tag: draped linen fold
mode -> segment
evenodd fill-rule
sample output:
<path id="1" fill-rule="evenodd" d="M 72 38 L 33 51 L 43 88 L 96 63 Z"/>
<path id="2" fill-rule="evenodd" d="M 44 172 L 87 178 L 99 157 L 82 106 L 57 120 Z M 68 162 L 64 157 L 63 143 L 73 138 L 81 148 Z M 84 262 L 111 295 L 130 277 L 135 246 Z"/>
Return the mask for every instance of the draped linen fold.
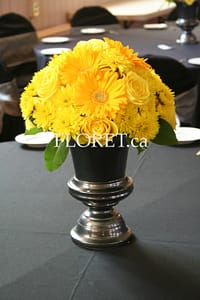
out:
<path id="1" fill-rule="evenodd" d="M 14 67 L 21 64 L 35 61 L 35 55 L 33 50 L 34 46 L 38 43 L 36 32 L 29 32 L 27 33 L 19 34 L 6 37 L 1 37 L 0 40 L 0 55 L 1 59 L 6 66 L 6 67 L 11 68 L 9 67 Z"/>

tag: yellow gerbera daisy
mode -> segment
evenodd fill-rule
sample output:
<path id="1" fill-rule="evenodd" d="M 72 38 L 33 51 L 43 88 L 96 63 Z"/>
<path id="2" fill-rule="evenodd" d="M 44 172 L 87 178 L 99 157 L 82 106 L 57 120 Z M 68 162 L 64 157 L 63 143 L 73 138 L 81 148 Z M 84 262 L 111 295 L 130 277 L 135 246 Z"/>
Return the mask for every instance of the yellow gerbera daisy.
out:
<path id="1" fill-rule="evenodd" d="M 97 69 L 101 61 L 101 52 L 97 50 L 99 49 L 94 48 L 89 44 L 85 47 L 81 47 L 82 44 L 78 45 L 75 47 L 73 52 L 70 52 L 66 54 L 61 54 L 65 58 L 59 66 L 59 72 L 61 80 L 63 84 L 71 84 L 75 82 L 76 82 L 77 77 L 83 72 L 92 69 Z"/>
<path id="2" fill-rule="evenodd" d="M 127 60 L 133 65 L 138 65 L 142 67 L 144 70 L 145 68 L 148 69 L 152 67 L 146 62 L 147 61 L 143 58 L 139 58 L 137 52 L 134 52 L 134 49 L 131 49 L 127 46 L 123 46 L 123 44 L 119 41 L 115 41 L 108 38 L 104 38 L 105 41 L 109 46 L 111 50 L 114 49 L 117 54 L 114 54 L 126 61 Z"/>
<path id="3" fill-rule="evenodd" d="M 116 114 L 120 109 L 121 105 L 127 104 L 127 99 L 125 93 L 124 83 L 124 79 L 118 79 L 117 73 L 113 73 L 105 70 L 101 70 L 99 71 L 89 71 L 84 73 L 78 78 L 76 83 L 74 87 L 73 97 L 75 106 L 80 107 L 81 113 L 87 116 L 94 115 L 101 117 L 105 117 L 114 118 Z"/>

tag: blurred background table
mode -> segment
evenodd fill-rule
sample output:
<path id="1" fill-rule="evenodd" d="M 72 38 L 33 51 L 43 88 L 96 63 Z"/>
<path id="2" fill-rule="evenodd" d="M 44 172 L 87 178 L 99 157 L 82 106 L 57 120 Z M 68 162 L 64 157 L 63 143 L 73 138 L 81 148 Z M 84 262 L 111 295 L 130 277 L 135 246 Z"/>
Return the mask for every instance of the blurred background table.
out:
<path id="1" fill-rule="evenodd" d="M 115 1 L 106 1 L 102 5 L 112 13 L 113 15 L 117 17 L 120 22 L 125 26 L 123 27 L 129 27 L 131 23 L 138 22 L 147 22 L 152 19 L 157 20 L 168 15 L 176 5 L 173 2 L 169 3 L 166 1 L 154 0 L 150 4 L 148 0 L 133 1 L 129 0 L 122 1 L 118 0 Z"/>
<path id="2" fill-rule="evenodd" d="M 189 67 L 199 71 L 200 69 L 197 65 L 197 67 L 191 65 L 187 63 L 187 60 L 192 57 L 196 57 L 200 55 L 200 43 L 192 45 L 181 45 L 176 43 L 176 39 L 179 37 L 181 30 L 176 26 L 174 22 L 167 22 L 167 29 L 159 29 L 149 30 L 142 28 L 134 28 L 124 29 L 117 25 L 113 25 L 95 26 L 96 28 L 101 27 L 105 28 L 105 33 L 97 34 L 82 34 L 80 31 L 81 27 L 76 27 L 72 28 L 70 33 L 68 36 L 72 39 L 66 43 L 58 43 L 52 44 L 48 43 L 39 43 L 35 48 L 35 53 L 38 59 L 38 69 L 42 68 L 46 64 L 44 59 L 42 64 L 40 61 L 41 57 L 38 57 L 41 49 L 56 47 L 54 48 L 64 47 L 73 49 L 76 43 L 81 40 L 87 40 L 93 38 L 102 38 L 106 36 L 115 40 L 119 40 L 125 45 L 127 45 L 132 48 L 142 56 L 148 53 L 151 54 L 165 55 L 173 57 L 180 61 Z M 170 50 L 162 50 L 157 46 L 163 44 L 170 46 Z M 200 25 L 194 29 L 194 32 L 200 40 Z"/>
<path id="3" fill-rule="evenodd" d="M 76 220 L 84 209 L 81 203 L 70 196 L 67 191 L 67 182 L 74 173 L 70 155 L 61 169 L 52 173 L 45 170 L 42 150 L 24 148 L 15 142 L 1 143 L 0 152 L 1 171 L 0 192 L 0 267 L 1 271 L 0 282 L 0 300 L 17 300 L 21 299 L 36 300 L 64 300 L 68 299 L 109 300 L 155 300 L 166 299 L 177 300 L 200 299 L 200 204 L 199 197 L 200 157 L 195 154 L 200 148 L 200 144 L 192 144 L 173 147 L 151 145 L 147 151 L 138 156 L 135 150 L 130 147 L 127 169 L 127 174 L 133 177 L 135 181 L 135 188 L 132 194 L 120 203 L 117 208 L 133 231 L 136 239 L 132 244 L 116 248 L 99 251 L 86 250 L 78 247 L 70 239 L 70 229 L 76 224 Z"/>

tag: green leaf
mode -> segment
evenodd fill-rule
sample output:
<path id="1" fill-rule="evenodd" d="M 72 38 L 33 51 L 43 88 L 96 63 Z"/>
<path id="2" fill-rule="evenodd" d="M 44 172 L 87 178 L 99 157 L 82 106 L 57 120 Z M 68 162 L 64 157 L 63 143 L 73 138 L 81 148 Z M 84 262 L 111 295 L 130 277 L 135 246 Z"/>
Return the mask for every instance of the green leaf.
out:
<path id="1" fill-rule="evenodd" d="M 169 123 L 163 119 L 159 119 L 160 128 L 159 132 L 152 142 L 157 144 L 164 145 L 174 145 L 178 144 L 178 142 L 176 136 L 176 135 L 173 129 Z"/>
<path id="2" fill-rule="evenodd" d="M 33 135 L 43 131 L 41 128 L 33 127 L 35 128 L 32 128 L 28 130 L 25 131 L 25 135 Z"/>
<path id="3" fill-rule="evenodd" d="M 132 141 L 134 145 L 137 150 L 138 155 L 139 154 L 148 148 L 146 147 L 141 147 L 139 142 L 133 141 Z M 131 143 L 132 138 L 131 140 L 131 138 L 127 137 L 127 141 L 130 146 Z"/>
<path id="4" fill-rule="evenodd" d="M 137 153 L 140 154 L 148 148 L 145 147 L 143 148 L 139 146 L 135 149 L 137 149 Z"/>
<path id="5" fill-rule="evenodd" d="M 64 140 L 64 142 L 59 142 L 58 146 L 57 144 L 58 140 L 57 142 L 56 138 L 55 138 L 51 140 L 51 141 L 47 146 L 44 152 L 45 165 L 48 171 L 53 171 L 60 167 L 63 163 L 67 157 L 68 152 L 69 150 L 67 146 L 66 148 L 66 144 Z"/>

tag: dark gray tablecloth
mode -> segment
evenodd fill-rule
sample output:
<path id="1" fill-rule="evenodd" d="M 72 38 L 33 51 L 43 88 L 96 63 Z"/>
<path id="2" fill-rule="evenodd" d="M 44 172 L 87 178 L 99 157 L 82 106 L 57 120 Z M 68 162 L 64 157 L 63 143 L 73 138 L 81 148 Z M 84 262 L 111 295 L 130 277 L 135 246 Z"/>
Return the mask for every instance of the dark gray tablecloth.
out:
<path id="1" fill-rule="evenodd" d="M 67 182 L 73 175 L 73 168 L 70 155 L 62 168 L 50 174 L 44 167 L 43 152 L 39 150 L 26 149 L 14 142 L 8 142 L 0 145 L 0 254 L 0 300 L 7 300 L 84 300 L 166 300 L 200 299 L 200 199 L 199 195 L 200 185 L 200 157 L 195 154 L 200 149 L 200 145 L 190 145 L 175 147 L 169 147 L 152 145 L 147 151 L 138 156 L 134 150 L 130 148 L 127 170 L 127 174 L 135 178 L 135 188 L 133 193 L 116 207 L 122 214 L 126 222 L 132 229 L 136 238 L 135 242 L 129 245 L 98 251 L 85 250 L 77 246 L 71 241 L 70 232 L 81 212 L 85 209 L 81 203 L 70 196 L 67 191 Z"/>
<path id="2" fill-rule="evenodd" d="M 46 60 L 43 54 L 43 61 L 42 59 L 42 55 L 40 55 L 40 50 L 46 48 L 51 48 L 53 47 L 58 48 L 62 47 L 73 48 L 78 41 L 83 40 L 87 40 L 93 38 L 102 38 L 106 36 L 115 40 L 119 40 L 125 45 L 127 45 L 132 48 L 136 51 L 142 56 L 146 54 L 152 54 L 165 55 L 170 56 L 184 63 L 189 67 L 197 70 L 198 71 L 200 67 L 196 67 L 189 64 L 187 62 L 188 59 L 194 57 L 200 57 L 200 43 L 195 44 L 191 45 L 181 45 L 176 43 L 176 39 L 180 36 L 181 30 L 176 26 L 174 22 L 169 22 L 167 29 L 157 30 L 148 30 L 141 28 L 134 28 L 124 29 L 117 25 L 110 25 L 104 26 L 106 32 L 102 34 L 82 34 L 80 31 L 81 27 L 76 27 L 72 28 L 70 36 L 69 36 L 72 40 L 66 43 L 57 44 L 53 44 L 41 43 L 36 46 L 34 50 L 38 60 L 38 70 L 45 65 Z M 169 50 L 161 50 L 157 45 L 163 44 L 173 47 Z M 200 26 L 198 26 L 193 31 L 200 41 Z M 96 26 L 99 27 L 104 27 L 102 26 Z"/>

